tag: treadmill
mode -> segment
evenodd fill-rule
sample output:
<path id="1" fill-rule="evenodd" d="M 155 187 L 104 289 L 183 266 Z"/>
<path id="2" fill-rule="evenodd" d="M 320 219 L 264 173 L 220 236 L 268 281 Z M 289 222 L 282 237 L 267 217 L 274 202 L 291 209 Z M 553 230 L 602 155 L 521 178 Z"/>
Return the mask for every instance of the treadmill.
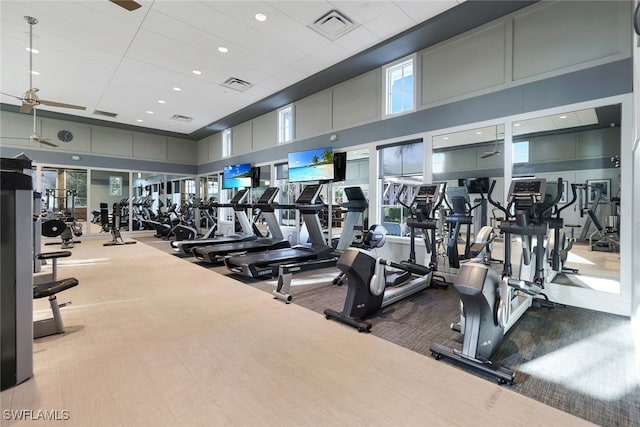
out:
<path id="1" fill-rule="evenodd" d="M 245 204 L 249 192 L 247 188 L 241 188 L 228 204 L 218 204 L 217 207 L 233 207 L 235 215 L 239 222 L 243 233 L 204 239 L 194 239 L 188 240 L 172 241 L 171 245 L 174 250 L 178 252 L 182 251 L 185 254 L 190 255 L 193 248 L 198 246 L 219 244 L 244 241 L 254 240 L 259 237 L 254 233 L 253 228 L 247 216 L 246 209 L 250 206 Z"/>
<path id="2" fill-rule="evenodd" d="M 227 267 L 234 273 L 255 278 L 272 278 L 277 277 L 280 264 L 335 258 L 337 263 L 337 256 L 334 250 L 325 242 L 319 218 L 319 212 L 324 206 L 319 197 L 322 184 L 312 184 L 306 186 L 295 203 L 297 208 L 301 213 L 308 230 L 310 243 L 300 244 L 293 247 L 228 257 L 224 260 Z"/>
<path id="3" fill-rule="evenodd" d="M 193 246 L 189 249 L 190 253 L 200 262 L 213 264 L 222 262 L 227 257 L 231 255 L 238 255 L 250 252 L 256 252 L 274 249 L 290 248 L 290 243 L 284 237 L 275 214 L 275 209 L 281 207 L 273 202 L 279 190 L 277 187 L 269 187 L 264 192 L 256 203 L 251 206 L 254 208 L 258 208 L 262 217 L 266 220 L 270 237 L 261 237 L 251 240 L 228 242 L 224 242 L 212 244 Z"/>

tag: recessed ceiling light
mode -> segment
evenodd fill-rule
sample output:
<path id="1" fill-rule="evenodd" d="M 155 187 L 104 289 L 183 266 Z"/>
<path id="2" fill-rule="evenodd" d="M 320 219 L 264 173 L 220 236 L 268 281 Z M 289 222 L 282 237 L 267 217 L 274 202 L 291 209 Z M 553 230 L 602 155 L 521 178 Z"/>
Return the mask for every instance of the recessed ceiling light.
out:
<path id="1" fill-rule="evenodd" d="M 30 71 L 32 75 L 39 75 L 41 74 L 37 71 L 33 70 L 34 71 Z"/>
<path id="2" fill-rule="evenodd" d="M 36 54 L 40 52 L 39 51 L 38 49 L 34 49 L 27 47 L 26 50 Z"/>
<path id="3" fill-rule="evenodd" d="M 476 131 L 475 133 L 476 135 L 480 135 L 483 133 L 480 131 Z"/>
<path id="4" fill-rule="evenodd" d="M 140 123 L 144 122 L 143 121 L 142 119 L 137 119 L 136 121 Z"/>
<path id="5" fill-rule="evenodd" d="M 229 49 L 223 46 L 219 46 L 221 47 L 218 47 L 218 51 L 222 53 L 226 53 L 230 50 Z"/>
<path id="6" fill-rule="evenodd" d="M 163 104 L 165 104 L 167 102 L 163 100 L 158 100 L 158 103 Z"/>
<path id="7" fill-rule="evenodd" d="M 265 14 L 261 13 L 257 13 L 254 15 L 256 20 L 262 22 L 266 21 L 267 17 Z"/>
<path id="8" fill-rule="evenodd" d="M 443 137 L 444 140 L 448 140 L 449 138 L 450 137 L 445 137 L 447 136 Z"/>
<path id="9" fill-rule="evenodd" d="M 514 123 L 513 125 L 514 127 L 518 127 L 521 126 L 521 123 Z"/>
<path id="10" fill-rule="evenodd" d="M 558 117 L 561 119 L 564 119 L 568 117 L 566 115 L 562 115 Z"/>
<path id="11" fill-rule="evenodd" d="M 146 113 L 149 114 L 154 114 L 154 112 L 149 110 L 147 110 Z"/>
<path id="12" fill-rule="evenodd" d="M 201 71 L 197 70 L 193 70 L 193 72 L 192 70 L 193 74 L 197 75 L 201 75 L 202 73 Z"/>
<path id="13" fill-rule="evenodd" d="M 175 91 L 179 91 L 178 92 L 182 90 L 181 88 L 177 87 L 173 87 L 174 92 Z"/>

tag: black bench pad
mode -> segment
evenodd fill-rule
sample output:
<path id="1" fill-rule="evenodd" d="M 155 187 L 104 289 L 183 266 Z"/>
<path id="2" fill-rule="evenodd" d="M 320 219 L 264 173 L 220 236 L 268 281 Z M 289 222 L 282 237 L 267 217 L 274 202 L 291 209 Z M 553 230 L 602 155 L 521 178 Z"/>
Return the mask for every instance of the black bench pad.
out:
<path id="1" fill-rule="evenodd" d="M 62 251 L 57 251 L 41 253 L 37 255 L 37 258 L 43 260 L 52 259 L 71 256 L 71 251 L 67 251 L 61 250 Z"/>
<path id="2" fill-rule="evenodd" d="M 79 283 L 76 278 L 66 278 L 58 281 L 43 283 L 33 287 L 33 298 L 35 299 L 44 297 L 48 297 L 62 291 L 78 285 Z"/>

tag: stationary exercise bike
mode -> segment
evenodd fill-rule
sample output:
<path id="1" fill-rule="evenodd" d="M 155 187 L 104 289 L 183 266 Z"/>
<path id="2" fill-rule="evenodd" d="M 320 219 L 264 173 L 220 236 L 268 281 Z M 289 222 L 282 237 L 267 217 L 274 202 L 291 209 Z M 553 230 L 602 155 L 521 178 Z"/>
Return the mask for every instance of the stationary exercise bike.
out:
<path id="1" fill-rule="evenodd" d="M 493 181 L 488 196 L 490 203 L 504 213 L 505 220 L 501 222 L 500 229 L 504 234 L 504 266 L 501 276 L 486 263 L 471 262 L 462 264 L 453 286 L 459 294 L 462 302 L 463 314 L 462 330 L 464 334 L 463 349 L 457 350 L 438 344 L 432 344 L 429 349 L 436 360 L 445 357 L 494 376 L 500 384 L 513 384 L 516 373 L 507 368 L 493 364 L 489 359 L 498 347 L 506 333 L 535 301 L 549 308 L 554 306 L 543 293 L 545 253 L 544 242 L 548 229 L 549 218 L 548 211 L 559 202 L 562 194 L 562 179 L 558 180 L 558 190 L 555 196 L 546 197 L 546 179 L 519 179 L 511 183 L 508 197 L 509 201 L 506 208 L 490 197 L 497 182 Z M 520 235 L 522 240 L 522 252 L 518 276 L 513 276 L 511 262 L 511 234 Z"/>
<path id="2" fill-rule="evenodd" d="M 337 263 L 348 286 L 347 294 L 342 312 L 325 308 L 324 313 L 327 319 L 334 319 L 354 327 L 361 332 L 368 332 L 372 325 L 364 319 L 381 309 L 431 286 L 447 287 L 446 283 L 432 281 L 437 262 L 435 243 L 435 232 L 437 224 L 434 214 L 443 200 L 446 183 L 421 184 L 412 203 L 413 218 L 406 221 L 412 232 L 410 256 L 408 261 L 396 262 L 377 257 L 371 251 L 352 247 L 345 249 Z M 422 229 L 428 266 L 417 264 L 415 260 L 414 229 Z M 376 243 L 371 247 L 380 247 L 384 243 L 386 231 L 382 226 L 369 231 Z M 389 271 L 385 267 L 392 267 L 396 271 Z"/>

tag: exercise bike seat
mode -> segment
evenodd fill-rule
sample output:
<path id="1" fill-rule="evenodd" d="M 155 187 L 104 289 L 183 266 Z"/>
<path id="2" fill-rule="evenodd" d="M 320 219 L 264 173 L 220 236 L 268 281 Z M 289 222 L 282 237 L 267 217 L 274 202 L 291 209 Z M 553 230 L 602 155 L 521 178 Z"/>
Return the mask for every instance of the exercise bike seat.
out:
<path id="1" fill-rule="evenodd" d="M 64 279 L 40 284 L 33 287 L 33 298 L 35 299 L 52 296 L 60 292 L 73 287 L 77 286 L 79 283 L 76 278 L 68 278 Z"/>

